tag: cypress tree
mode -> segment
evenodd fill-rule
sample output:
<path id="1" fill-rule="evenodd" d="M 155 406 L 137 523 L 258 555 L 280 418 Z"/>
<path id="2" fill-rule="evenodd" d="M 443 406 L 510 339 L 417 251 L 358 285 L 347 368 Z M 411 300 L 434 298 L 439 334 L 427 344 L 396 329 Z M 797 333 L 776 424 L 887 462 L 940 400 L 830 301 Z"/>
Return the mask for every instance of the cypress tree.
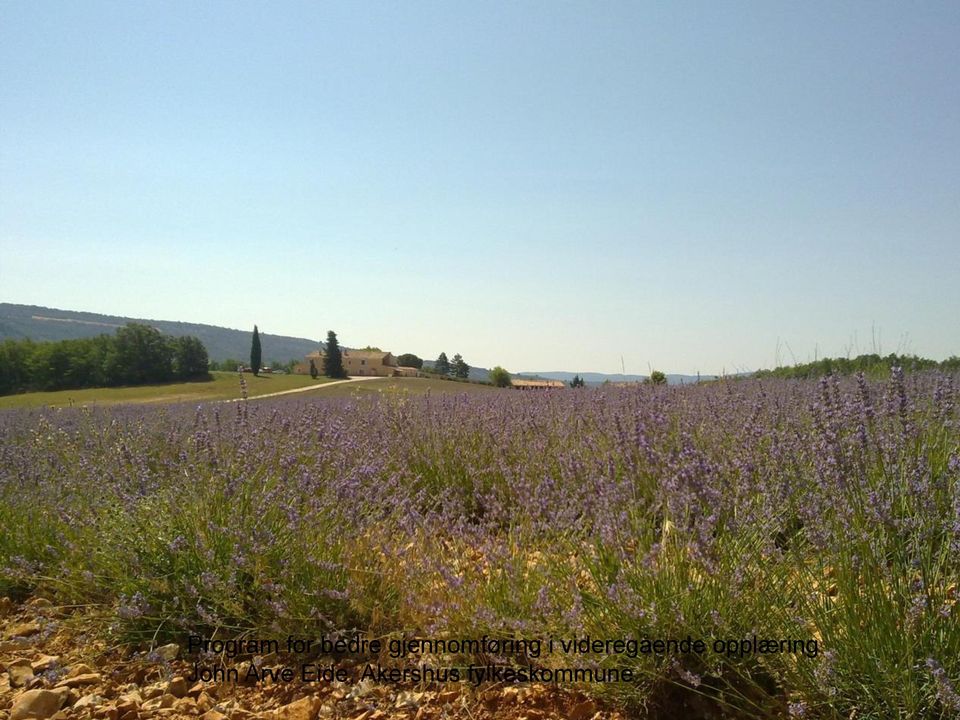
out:
<path id="1" fill-rule="evenodd" d="M 329 330 L 327 338 L 326 351 L 324 355 L 324 374 L 331 378 L 346 378 L 347 376 L 342 364 L 342 356 L 335 331 Z"/>
<path id="2" fill-rule="evenodd" d="M 255 325 L 253 333 L 250 357 L 250 366 L 252 371 L 255 376 L 259 374 L 262 357 L 261 344 L 257 326 Z"/>

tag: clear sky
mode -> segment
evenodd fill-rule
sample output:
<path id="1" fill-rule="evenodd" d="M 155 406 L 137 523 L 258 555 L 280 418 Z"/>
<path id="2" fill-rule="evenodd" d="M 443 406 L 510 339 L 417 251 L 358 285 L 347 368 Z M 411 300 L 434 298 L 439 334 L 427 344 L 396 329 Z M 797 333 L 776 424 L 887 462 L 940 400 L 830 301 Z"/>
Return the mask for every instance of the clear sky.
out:
<path id="1" fill-rule="evenodd" d="M 0 301 L 157 319 L 191 321 L 320 339 L 332 328 L 346 346 L 373 345 L 430 358 L 459 351 L 472 366 L 501 365 L 512 371 L 605 371 L 630 373 L 741 370 L 846 353 L 905 351 L 940 359 L 960 350 L 960 3 L 810 2 L 221 2 L 0 2 Z"/>

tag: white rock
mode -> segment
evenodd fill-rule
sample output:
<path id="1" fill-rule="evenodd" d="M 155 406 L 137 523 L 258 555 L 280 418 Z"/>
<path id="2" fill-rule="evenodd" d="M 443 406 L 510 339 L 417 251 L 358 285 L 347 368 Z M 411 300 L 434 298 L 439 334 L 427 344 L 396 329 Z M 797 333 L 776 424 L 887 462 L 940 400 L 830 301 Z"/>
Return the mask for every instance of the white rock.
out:
<path id="1" fill-rule="evenodd" d="M 89 707 L 95 707 L 103 703 L 103 697 L 95 693 L 91 693 L 82 697 L 73 705 L 73 709 L 81 709 Z"/>
<path id="2" fill-rule="evenodd" d="M 47 690 L 37 689 L 24 692 L 17 698 L 10 710 L 9 720 L 45 720 L 57 713 L 61 706 L 62 698 L 60 694 Z"/>
<path id="3" fill-rule="evenodd" d="M 401 691 L 397 696 L 395 706 L 397 709 L 410 708 L 418 708 L 421 704 L 424 693 L 409 691 Z"/>
<path id="4" fill-rule="evenodd" d="M 95 672 L 90 666 L 81 663 L 71 667 L 66 676 L 68 678 L 91 674 Z"/>
<path id="5" fill-rule="evenodd" d="M 374 682 L 368 678 L 361 681 L 354 686 L 346 696 L 349 699 L 357 699 L 365 696 L 372 692 L 375 687 Z"/>
<path id="6" fill-rule="evenodd" d="M 164 683 L 156 683 L 146 686 L 142 690 L 142 696 L 146 701 L 161 696 L 164 692 Z"/>
<path id="7" fill-rule="evenodd" d="M 59 663 L 60 657 L 47 655 L 44 654 L 38 659 L 32 662 L 31 666 L 34 672 L 37 673 L 45 671 L 55 666 Z"/>
<path id="8" fill-rule="evenodd" d="M 154 652 L 158 654 L 165 661 L 170 662 L 176 659 L 180 653 L 180 647 L 175 643 L 172 643 L 156 648 Z"/>
<path id="9" fill-rule="evenodd" d="M 185 678 L 178 676 L 173 678 L 167 683 L 165 691 L 177 698 L 181 698 L 187 695 L 189 690 L 188 684 Z"/>
<path id="10" fill-rule="evenodd" d="M 10 685 L 13 688 L 26 686 L 35 676 L 28 660 L 26 665 L 12 665 L 8 667 L 7 673 L 9 677 Z"/>

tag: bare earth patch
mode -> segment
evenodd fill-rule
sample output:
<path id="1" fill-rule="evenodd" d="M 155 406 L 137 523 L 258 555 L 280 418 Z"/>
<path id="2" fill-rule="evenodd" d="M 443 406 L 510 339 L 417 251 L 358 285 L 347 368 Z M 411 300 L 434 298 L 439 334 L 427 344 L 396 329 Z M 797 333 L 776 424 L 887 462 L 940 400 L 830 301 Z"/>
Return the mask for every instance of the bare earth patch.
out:
<path id="1" fill-rule="evenodd" d="M 380 684 L 359 679 L 360 667 L 350 668 L 347 682 L 265 682 L 250 684 L 188 681 L 192 666 L 179 645 L 166 645 L 150 650 L 127 646 L 109 647 L 92 630 L 96 624 L 83 610 L 59 608 L 40 597 L 21 605 L 0 597 L 0 720 L 77 720 L 87 718 L 110 720 L 145 720 L 151 718 L 202 718 L 206 720 L 316 720 L 325 718 L 351 720 L 546 720 L 558 717 L 573 720 L 625 720 L 626 716 L 578 693 L 558 687 L 535 684 L 517 686 L 485 685 L 475 688 L 467 684 L 429 685 Z M 251 660 L 238 658 L 240 666 Z"/>

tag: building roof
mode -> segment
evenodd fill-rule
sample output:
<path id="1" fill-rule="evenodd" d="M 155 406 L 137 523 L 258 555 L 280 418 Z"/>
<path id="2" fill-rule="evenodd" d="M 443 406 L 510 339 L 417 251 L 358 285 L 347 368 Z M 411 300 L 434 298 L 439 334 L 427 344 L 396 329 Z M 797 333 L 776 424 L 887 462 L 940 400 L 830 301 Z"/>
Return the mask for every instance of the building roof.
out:
<path id="1" fill-rule="evenodd" d="M 368 359 L 381 358 L 391 355 L 391 352 L 379 351 L 371 351 L 345 350 L 341 352 L 345 356 L 347 356 Z"/>
<path id="2" fill-rule="evenodd" d="M 380 351 L 368 351 L 346 350 L 341 351 L 342 356 L 363 359 L 383 359 L 392 354 L 390 352 Z M 321 359 L 326 355 L 321 351 L 314 351 L 305 356 L 309 359 Z"/>

